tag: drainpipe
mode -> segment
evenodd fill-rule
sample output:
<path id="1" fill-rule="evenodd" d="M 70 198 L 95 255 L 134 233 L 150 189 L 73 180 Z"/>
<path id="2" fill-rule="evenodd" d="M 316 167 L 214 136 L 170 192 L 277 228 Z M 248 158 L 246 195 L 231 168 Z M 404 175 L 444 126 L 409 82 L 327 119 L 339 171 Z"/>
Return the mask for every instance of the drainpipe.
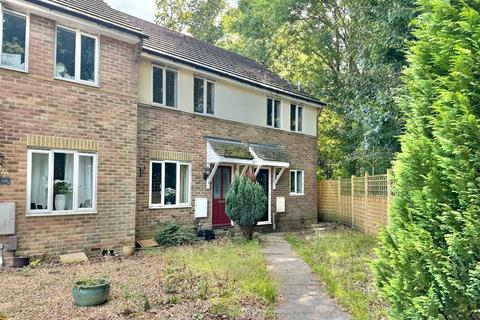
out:
<path id="1" fill-rule="evenodd" d="M 274 211 L 272 219 L 273 221 L 272 220 L 273 224 L 273 230 L 276 230 L 276 214 Z"/>
<path id="2" fill-rule="evenodd" d="M 3 268 L 4 263 L 3 258 L 3 243 L 0 243 L 0 269 Z"/>

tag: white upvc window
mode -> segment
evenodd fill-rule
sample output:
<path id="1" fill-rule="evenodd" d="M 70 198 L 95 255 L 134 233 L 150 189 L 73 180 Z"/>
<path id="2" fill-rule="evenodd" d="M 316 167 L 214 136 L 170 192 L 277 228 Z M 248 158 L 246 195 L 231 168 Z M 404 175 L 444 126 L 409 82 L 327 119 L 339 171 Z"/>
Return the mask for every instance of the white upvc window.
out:
<path id="1" fill-rule="evenodd" d="M 62 26 L 57 26 L 55 40 L 55 67 L 54 78 L 59 79 L 97 86 L 99 82 L 98 80 L 99 68 L 99 50 L 98 37 L 94 35 L 89 34 L 73 29 Z"/>
<path id="2" fill-rule="evenodd" d="M 152 65 L 152 104 L 157 105 L 164 106 L 172 108 L 177 108 L 178 86 L 178 75 L 177 71 L 161 66 L 156 65 Z"/>
<path id="3" fill-rule="evenodd" d="M 304 171 L 302 170 L 291 170 L 290 173 L 290 194 L 293 195 L 304 195 Z"/>
<path id="4" fill-rule="evenodd" d="M 0 5 L 0 67 L 14 70 L 28 72 L 29 39 L 29 15 L 24 14 L 9 10 L 3 7 L 1 2 Z"/>
<path id="5" fill-rule="evenodd" d="M 216 95 L 215 88 L 215 82 L 202 78 L 194 76 L 194 112 L 200 114 L 215 115 L 215 99 Z"/>
<path id="6" fill-rule="evenodd" d="M 273 99 L 268 97 L 267 102 L 267 126 L 270 127 L 277 128 L 281 128 L 281 104 L 280 100 Z"/>
<path id="7" fill-rule="evenodd" d="M 96 193 L 97 167 L 96 154 L 79 152 L 68 150 L 52 150 L 28 149 L 27 194 L 27 215 L 50 215 L 61 214 L 92 213 L 96 211 Z"/>
<path id="8" fill-rule="evenodd" d="M 303 107 L 296 104 L 291 104 L 290 111 L 290 130 L 292 131 L 299 132 L 303 132 Z"/>
<path id="9" fill-rule="evenodd" d="M 149 177 L 150 181 L 149 194 L 149 208 L 155 208 L 184 207 L 190 206 L 191 198 L 191 164 L 189 163 L 176 161 L 158 161 L 152 160 L 150 163 L 150 172 Z"/>

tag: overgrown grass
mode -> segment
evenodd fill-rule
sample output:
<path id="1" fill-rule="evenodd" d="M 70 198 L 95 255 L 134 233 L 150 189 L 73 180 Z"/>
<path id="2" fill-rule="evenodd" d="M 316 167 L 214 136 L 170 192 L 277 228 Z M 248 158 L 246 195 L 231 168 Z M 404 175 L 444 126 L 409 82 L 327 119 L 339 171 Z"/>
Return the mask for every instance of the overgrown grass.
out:
<path id="1" fill-rule="evenodd" d="M 338 299 L 339 303 L 352 314 L 355 319 L 363 320 L 372 319 L 385 319 L 387 315 L 387 304 L 382 300 L 374 286 L 372 273 L 370 269 L 370 263 L 374 257 L 373 250 L 377 240 L 372 237 L 341 227 L 334 230 L 315 233 L 293 233 L 286 235 L 287 239 L 297 252 L 319 277 L 321 281 L 325 283 L 328 294 Z"/>
<path id="2" fill-rule="evenodd" d="M 260 249 L 260 243 L 253 241 L 248 243 L 242 240 L 225 240 L 206 244 L 173 248 L 162 253 L 162 257 L 169 267 L 167 271 L 168 277 L 171 277 L 171 291 L 176 292 L 186 291 L 176 287 L 182 286 L 182 278 L 189 277 L 188 286 L 194 284 L 200 298 L 212 303 L 210 310 L 212 314 L 230 318 L 237 318 L 245 312 L 245 302 L 258 303 L 258 307 L 266 310 L 264 315 L 265 319 L 273 319 L 273 304 L 277 294 L 277 290 L 266 269 L 264 259 Z"/>

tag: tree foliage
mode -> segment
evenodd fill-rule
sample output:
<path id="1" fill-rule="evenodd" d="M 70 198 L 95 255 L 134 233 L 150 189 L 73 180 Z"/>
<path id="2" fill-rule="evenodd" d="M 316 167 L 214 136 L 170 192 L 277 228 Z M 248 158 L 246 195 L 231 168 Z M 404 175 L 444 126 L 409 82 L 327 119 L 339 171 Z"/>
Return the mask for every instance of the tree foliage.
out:
<path id="1" fill-rule="evenodd" d="M 378 260 L 375 264 L 377 284 L 391 304 L 391 315 L 393 319 L 480 319 L 480 313 L 480 94 L 480 5 L 478 1 L 434 1 L 420 0 L 420 15 L 415 22 L 416 30 L 414 34 L 416 41 L 412 43 L 408 56 L 409 66 L 405 73 L 407 92 L 400 102 L 406 116 L 406 133 L 401 137 L 402 151 L 395 163 L 396 186 L 390 226 L 381 236 L 381 247 L 378 251 Z"/>
<path id="2" fill-rule="evenodd" d="M 268 201 L 264 191 L 261 185 L 249 177 L 236 175 L 233 180 L 225 198 L 226 204 L 226 211 L 230 219 L 234 221 L 241 229 L 243 234 L 247 240 L 251 240 L 254 232 L 255 227 L 267 210 L 267 205 Z"/>

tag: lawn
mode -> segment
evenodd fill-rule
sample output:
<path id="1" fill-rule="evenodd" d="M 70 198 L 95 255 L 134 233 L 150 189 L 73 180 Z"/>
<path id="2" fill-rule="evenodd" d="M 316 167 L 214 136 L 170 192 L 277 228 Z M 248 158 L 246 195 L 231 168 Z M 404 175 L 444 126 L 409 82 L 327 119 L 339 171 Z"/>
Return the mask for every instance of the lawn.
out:
<path id="1" fill-rule="evenodd" d="M 386 319 L 387 313 L 387 305 L 381 298 L 374 286 L 370 264 L 374 256 L 373 249 L 376 243 L 376 238 L 341 227 L 330 230 L 315 232 L 290 233 L 286 237 L 295 250 L 313 270 L 323 282 L 329 295 L 336 298 L 342 306 L 352 314 L 355 319 L 363 320 L 372 319 Z"/>
<path id="2" fill-rule="evenodd" d="M 73 265 L 48 265 L 16 271 L 0 271 L 0 318 L 15 319 L 269 319 L 273 318 L 272 310 L 277 290 L 266 270 L 259 243 L 254 242 L 248 243 L 238 240 L 218 240 L 214 242 L 145 252 L 137 256 L 123 259 L 114 257 L 108 259 Z M 106 304 L 91 308 L 75 307 L 71 293 L 72 284 L 77 280 L 86 277 L 108 277 L 112 284 L 110 299 Z"/>

